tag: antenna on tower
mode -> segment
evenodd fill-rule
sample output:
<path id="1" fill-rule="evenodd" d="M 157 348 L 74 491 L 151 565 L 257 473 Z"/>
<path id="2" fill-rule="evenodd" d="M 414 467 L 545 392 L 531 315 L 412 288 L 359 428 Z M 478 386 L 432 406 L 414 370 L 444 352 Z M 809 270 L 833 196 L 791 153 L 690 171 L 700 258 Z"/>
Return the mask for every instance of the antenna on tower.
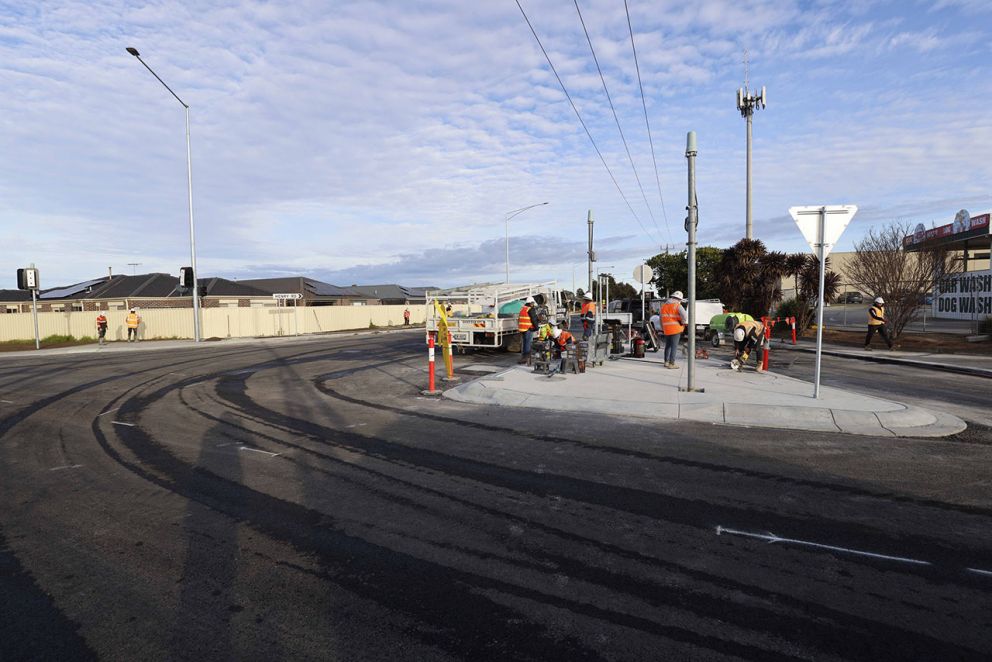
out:
<path id="1" fill-rule="evenodd" d="M 747 95 L 749 88 L 749 52 L 746 47 L 743 52 L 744 76 L 744 91 Z"/>

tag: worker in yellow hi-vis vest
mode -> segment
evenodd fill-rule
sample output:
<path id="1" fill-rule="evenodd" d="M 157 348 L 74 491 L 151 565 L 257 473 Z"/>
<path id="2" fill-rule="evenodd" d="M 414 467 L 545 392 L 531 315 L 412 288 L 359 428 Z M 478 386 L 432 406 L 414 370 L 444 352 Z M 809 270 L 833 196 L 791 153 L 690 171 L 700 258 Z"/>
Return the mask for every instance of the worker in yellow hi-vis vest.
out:
<path id="1" fill-rule="evenodd" d="M 137 314 L 136 309 L 131 308 L 126 318 L 126 322 L 128 333 L 128 342 L 138 342 L 138 331 L 141 321 L 141 317 Z"/>
<path id="2" fill-rule="evenodd" d="M 875 297 L 873 304 L 869 309 L 867 322 L 868 326 L 864 349 L 869 351 L 871 350 L 870 343 L 875 333 L 879 334 L 887 344 L 889 350 L 893 350 L 893 343 L 887 331 L 884 304 L 882 297 Z"/>

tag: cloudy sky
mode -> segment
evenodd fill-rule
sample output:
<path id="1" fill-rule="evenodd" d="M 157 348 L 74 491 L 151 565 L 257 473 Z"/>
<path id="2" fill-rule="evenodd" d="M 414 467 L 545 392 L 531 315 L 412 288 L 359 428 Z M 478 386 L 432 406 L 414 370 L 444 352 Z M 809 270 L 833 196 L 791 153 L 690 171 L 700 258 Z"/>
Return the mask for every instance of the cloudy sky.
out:
<path id="1" fill-rule="evenodd" d="M 786 209 L 803 204 L 858 204 L 861 209 L 838 249 L 849 248 L 869 226 L 894 220 L 948 223 L 958 209 L 992 208 L 992 38 L 992 4 L 986 0 L 890 1 L 627 0 L 658 168 L 655 174 L 623 0 L 579 0 L 579 6 L 632 156 L 627 157 L 573 0 L 519 0 L 630 206 L 624 200 L 583 130 L 515 0 L 331 0 L 191 2 L 0 1 L 0 270 L 0 287 L 12 287 L 14 269 L 35 262 L 47 287 L 114 272 L 176 271 L 189 261 L 184 115 L 179 103 L 124 48 L 131 45 L 190 106 L 196 242 L 200 274 L 242 278 L 305 273 L 338 284 L 394 282 L 445 286 L 504 278 L 504 213 L 547 200 L 510 221 L 511 278 L 584 282 L 587 209 L 594 213 L 600 265 L 628 280 L 634 266 L 666 244 L 685 245 L 685 132 L 698 132 L 699 242 L 725 247 L 744 235 L 745 124 L 735 107 L 735 90 L 744 82 L 743 51 L 749 49 L 752 87 L 768 86 L 768 105 L 754 121 L 754 212 L 756 236 L 777 250 L 802 250 L 805 246 Z"/>

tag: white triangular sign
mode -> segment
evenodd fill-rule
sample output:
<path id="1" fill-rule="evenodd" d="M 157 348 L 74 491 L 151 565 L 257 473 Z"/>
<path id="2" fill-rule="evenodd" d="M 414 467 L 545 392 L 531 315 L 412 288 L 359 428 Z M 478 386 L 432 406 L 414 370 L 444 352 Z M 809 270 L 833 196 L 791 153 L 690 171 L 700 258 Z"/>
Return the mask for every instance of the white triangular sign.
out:
<path id="1" fill-rule="evenodd" d="M 824 214 L 824 229 L 822 241 L 824 245 L 824 256 L 828 255 L 859 208 L 855 205 L 820 205 L 790 207 L 789 212 L 812 249 L 814 254 L 818 254 L 818 248 L 821 241 L 818 237 L 820 216 Z"/>

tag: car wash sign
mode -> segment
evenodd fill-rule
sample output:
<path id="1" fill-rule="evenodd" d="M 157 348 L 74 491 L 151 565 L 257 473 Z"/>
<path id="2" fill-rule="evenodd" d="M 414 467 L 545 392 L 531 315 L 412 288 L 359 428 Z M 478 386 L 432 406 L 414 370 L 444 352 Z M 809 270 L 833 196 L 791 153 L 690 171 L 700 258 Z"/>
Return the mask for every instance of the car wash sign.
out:
<path id="1" fill-rule="evenodd" d="M 974 319 L 983 319 L 987 316 L 992 316 L 992 270 L 986 270 L 955 274 L 938 280 L 934 288 L 933 315 L 940 318 L 969 320 Z"/>

